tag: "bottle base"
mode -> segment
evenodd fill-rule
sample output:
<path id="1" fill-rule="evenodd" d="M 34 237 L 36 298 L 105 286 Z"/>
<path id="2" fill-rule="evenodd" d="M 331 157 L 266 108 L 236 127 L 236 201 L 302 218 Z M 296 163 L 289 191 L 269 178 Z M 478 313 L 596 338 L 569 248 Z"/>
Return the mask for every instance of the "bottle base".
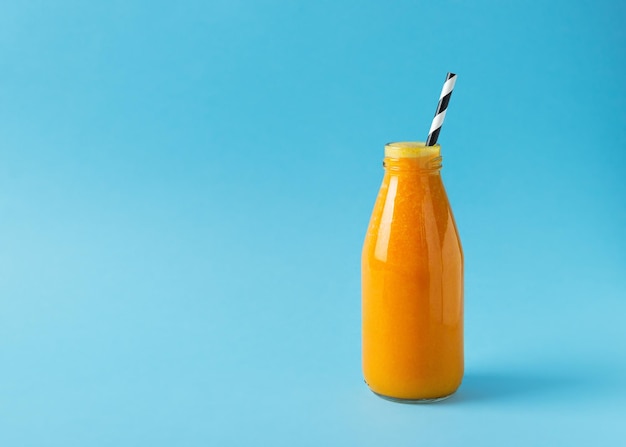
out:
<path id="1" fill-rule="evenodd" d="M 384 395 L 376 392 L 370 389 L 375 395 L 383 399 L 394 402 L 398 403 L 409 404 L 426 404 L 438 402 L 442 401 L 447 399 L 456 393 L 456 390 L 449 394 L 444 396 L 432 398 L 418 399 L 410 399 L 398 398 Z"/>

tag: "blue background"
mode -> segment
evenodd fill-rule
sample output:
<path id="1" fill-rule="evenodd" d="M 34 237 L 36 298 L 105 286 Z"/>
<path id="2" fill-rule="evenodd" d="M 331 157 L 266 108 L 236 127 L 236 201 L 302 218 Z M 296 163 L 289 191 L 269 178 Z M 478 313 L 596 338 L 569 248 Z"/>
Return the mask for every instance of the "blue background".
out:
<path id="1" fill-rule="evenodd" d="M 30 446 L 463 445 L 613 445 L 626 437 L 626 327 L 626 171 L 625 5 L 617 1 L 290 1 L 286 0 L 74 1 L 8 1 L 0 4 L 0 446 Z M 440 138 L 444 155 L 444 177 L 466 254 L 466 377 L 458 393 L 446 402 L 428 406 L 399 405 L 376 398 L 363 383 L 360 368 L 360 249 L 380 181 L 383 145 L 389 141 L 425 139 L 447 70 L 457 72 L 458 80 Z"/>

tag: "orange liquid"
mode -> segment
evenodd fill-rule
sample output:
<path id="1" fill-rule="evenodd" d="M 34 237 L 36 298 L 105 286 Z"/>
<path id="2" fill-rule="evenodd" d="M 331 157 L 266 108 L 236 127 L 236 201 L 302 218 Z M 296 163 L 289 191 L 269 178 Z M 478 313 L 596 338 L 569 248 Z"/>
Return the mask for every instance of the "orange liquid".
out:
<path id="1" fill-rule="evenodd" d="M 459 387 L 463 374 L 463 254 L 455 223 L 439 171 L 440 164 L 439 147 L 425 148 L 420 143 L 395 143 L 399 150 L 386 149 L 385 174 L 371 218 L 362 253 L 362 353 L 364 377 L 371 390 L 383 396 L 411 400 L 434 399 L 450 395 Z"/>

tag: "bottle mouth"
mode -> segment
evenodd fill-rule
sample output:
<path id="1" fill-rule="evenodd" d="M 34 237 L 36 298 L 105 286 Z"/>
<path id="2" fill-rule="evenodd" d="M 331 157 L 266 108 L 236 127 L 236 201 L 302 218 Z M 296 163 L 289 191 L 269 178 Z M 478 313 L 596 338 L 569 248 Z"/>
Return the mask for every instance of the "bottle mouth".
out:
<path id="1" fill-rule="evenodd" d="M 440 154 L 441 145 L 426 146 L 425 142 L 393 142 L 385 145 L 385 157 L 390 158 L 409 158 L 438 157 Z"/>

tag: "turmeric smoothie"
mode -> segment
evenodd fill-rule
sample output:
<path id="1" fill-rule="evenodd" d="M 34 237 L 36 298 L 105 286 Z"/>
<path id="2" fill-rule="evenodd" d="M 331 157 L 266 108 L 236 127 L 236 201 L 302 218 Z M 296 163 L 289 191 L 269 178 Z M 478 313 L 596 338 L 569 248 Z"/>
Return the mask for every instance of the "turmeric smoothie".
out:
<path id="1" fill-rule="evenodd" d="M 409 401 L 436 400 L 451 395 L 460 385 L 463 373 L 463 253 L 456 226 L 440 174 L 441 165 L 440 146 L 426 146 L 421 142 L 391 143 L 385 147 L 384 176 L 371 218 L 362 253 L 362 361 L 365 380 L 372 391 L 384 397 Z"/>

